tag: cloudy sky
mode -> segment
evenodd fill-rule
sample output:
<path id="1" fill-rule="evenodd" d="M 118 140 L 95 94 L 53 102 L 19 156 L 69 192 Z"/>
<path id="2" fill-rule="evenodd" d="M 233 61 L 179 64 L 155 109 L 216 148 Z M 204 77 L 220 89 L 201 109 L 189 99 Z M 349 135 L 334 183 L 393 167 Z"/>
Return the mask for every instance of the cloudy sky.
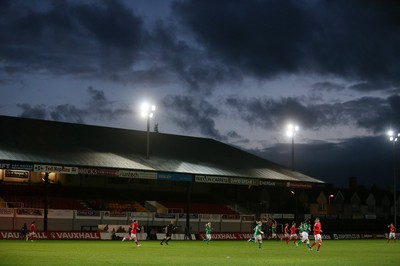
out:
<path id="1" fill-rule="evenodd" d="M 386 135 L 387 130 L 391 128 L 400 130 L 400 3 L 396 1 L 345 0 L 329 1 L 305 0 L 223 0 L 179 1 L 157 0 L 31 0 L 0 0 L 0 114 L 139 130 L 145 130 L 146 124 L 139 114 L 139 107 L 143 101 L 156 104 L 157 110 L 152 123 L 159 123 L 159 132 L 212 138 L 235 146 L 291 168 L 291 139 L 286 136 L 286 125 L 291 121 L 301 128 L 295 137 L 295 169 L 309 175 L 345 188 L 349 177 L 356 176 L 360 185 L 390 188 L 393 184 L 393 148 Z"/>

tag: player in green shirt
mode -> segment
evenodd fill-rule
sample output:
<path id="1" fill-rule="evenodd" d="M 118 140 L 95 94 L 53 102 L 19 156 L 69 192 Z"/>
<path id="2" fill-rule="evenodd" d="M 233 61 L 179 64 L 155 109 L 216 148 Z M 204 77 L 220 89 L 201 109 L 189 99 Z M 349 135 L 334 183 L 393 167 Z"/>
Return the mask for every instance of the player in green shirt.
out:
<path id="1" fill-rule="evenodd" d="M 206 223 L 205 228 L 205 230 L 206 238 L 202 240 L 207 242 L 207 245 L 211 239 L 211 230 L 212 230 L 211 226 L 211 222 L 207 222 L 209 223 Z"/>
<path id="2" fill-rule="evenodd" d="M 262 235 L 265 233 L 262 230 L 262 221 L 258 221 L 255 223 L 257 223 L 256 227 L 254 229 L 254 239 L 248 240 L 255 243 L 258 243 L 258 247 L 261 248 L 262 246 Z"/>
<path id="3" fill-rule="evenodd" d="M 271 239 L 278 239 L 277 234 L 277 225 L 278 225 L 276 221 L 277 220 L 273 220 L 273 222 L 271 226 Z"/>
<path id="4" fill-rule="evenodd" d="M 311 230 L 311 224 L 310 224 L 308 219 L 307 219 L 302 223 L 301 224 L 299 228 L 299 232 L 301 237 L 299 241 L 296 244 L 297 247 L 299 245 L 297 244 L 304 243 L 305 241 L 310 251 L 311 249 L 309 237 L 309 233 Z"/>

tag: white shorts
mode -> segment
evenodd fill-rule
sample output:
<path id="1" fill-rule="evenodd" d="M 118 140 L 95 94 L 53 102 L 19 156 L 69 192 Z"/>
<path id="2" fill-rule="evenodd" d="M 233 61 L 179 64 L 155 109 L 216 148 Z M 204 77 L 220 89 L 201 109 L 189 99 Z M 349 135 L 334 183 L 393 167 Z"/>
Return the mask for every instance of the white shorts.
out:
<path id="1" fill-rule="evenodd" d="M 262 236 L 260 235 L 254 235 L 255 240 L 261 241 L 262 240 Z"/>
<path id="2" fill-rule="evenodd" d="M 36 236 L 36 233 L 34 232 L 30 232 L 26 235 L 29 237 L 32 236 Z"/>
<path id="3" fill-rule="evenodd" d="M 304 241 L 309 240 L 309 236 L 307 232 L 302 232 L 301 235 L 303 243 Z"/>
<path id="4" fill-rule="evenodd" d="M 322 238 L 321 234 L 315 234 L 314 236 L 314 240 L 317 241 L 323 240 L 322 239 Z"/>
<path id="5" fill-rule="evenodd" d="M 211 240 L 211 234 L 206 234 L 206 239 Z"/>
<path id="6" fill-rule="evenodd" d="M 290 235 L 288 234 L 284 234 L 284 238 L 286 239 L 290 238 Z"/>
<path id="7" fill-rule="evenodd" d="M 135 236 L 137 235 L 132 233 L 130 236 L 132 239 L 136 239 L 137 237 Z"/>
<path id="8" fill-rule="evenodd" d="M 290 234 L 290 239 L 297 239 L 297 237 L 298 239 L 297 234 Z"/>
<path id="9" fill-rule="evenodd" d="M 389 239 L 392 239 L 390 238 L 395 239 L 396 238 L 396 234 L 394 232 L 390 232 L 389 235 Z"/>

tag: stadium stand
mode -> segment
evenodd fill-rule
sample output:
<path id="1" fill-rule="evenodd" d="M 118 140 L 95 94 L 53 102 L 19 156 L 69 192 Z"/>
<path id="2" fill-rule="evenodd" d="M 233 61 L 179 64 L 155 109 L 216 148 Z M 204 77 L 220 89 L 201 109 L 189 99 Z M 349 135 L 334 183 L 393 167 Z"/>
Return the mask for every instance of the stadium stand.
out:
<path id="1" fill-rule="evenodd" d="M 204 214 L 219 214 L 236 215 L 239 214 L 235 211 L 225 206 L 220 204 L 204 203 L 191 203 L 190 208 L 191 206 L 191 213 Z M 161 204 L 167 208 L 169 213 L 185 213 L 186 211 L 186 203 L 178 202 L 161 202 Z"/>

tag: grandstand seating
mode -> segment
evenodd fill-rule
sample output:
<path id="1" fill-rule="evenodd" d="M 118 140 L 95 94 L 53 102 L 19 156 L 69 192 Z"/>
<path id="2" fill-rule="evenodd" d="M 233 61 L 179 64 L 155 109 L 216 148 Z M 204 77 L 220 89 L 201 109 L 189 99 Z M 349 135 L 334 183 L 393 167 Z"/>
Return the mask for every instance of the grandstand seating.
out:
<path id="1" fill-rule="evenodd" d="M 0 196 L 8 203 L 8 207 L 12 207 L 37 208 L 44 208 L 44 190 L 43 186 L 37 185 L 16 185 L 2 184 L 0 187 Z M 88 209 L 76 198 L 67 196 L 67 192 L 63 187 L 58 187 L 48 195 L 48 204 L 49 208 L 54 209 L 70 209 L 79 210 Z"/>
<path id="2" fill-rule="evenodd" d="M 115 199 L 109 200 L 97 199 L 101 197 L 94 192 L 87 189 L 75 189 L 62 186 L 54 186 L 49 189 L 48 201 L 48 205 L 50 209 L 94 210 L 124 211 L 145 212 L 147 211 L 141 204 L 133 200 L 123 200 Z M 6 202 L 8 207 L 15 208 L 23 207 L 26 208 L 44 208 L 44 187 L 41 185 L 26 185 L 0 184 L 0 197 Z M 113 198 L 119 196 L 115 195 L 112 195 Z"/>
<path id="3" fill-rule="evenodd" d="M 87 200 L 86 202 L 87 206 L 91 209 L 98 210 L 119 211 L 143 212 L 147 211 L 142 205 L 135 201 L 131 200 L 105 200 L 96 199 L 92 200 Z"/>
<path id="4" fill-rule="evenodd" d="M 239 214 L 235 211 L 225 206 L 220 204 L 204 203 L 191 203 L 190 207 L 191 209 L 191 213 L 216 214 L 236 215 Z M 178 202 L 159 202 L 168 209 L 170 213 L 182 213 L 186 212 L 186 203 Z"/>
<path id="5" fill-rule="evenodd" d="M 132 199 L 121 199 L 123 195 L 108 191 L 107 195 L 107 199 L 101 196 L 102 192 L 95 189 L 64 187 L 66 186 L 53 185 L 48 191 L 48 205 L 50 209 L 94 210 L 122 211 L 137 212 L 147 212 L 148 210 L 140 203 Z M 34 185 L 28 184 L 21 185 L 7 184 L 0 184 L 0 196 L 8 203 L 8 207 L 44 208 L 44 186 L 39 184 Z M 237 215 L 237 212 L 221 204 L 207 203 L 191 203 L 191 213 L 197 213 L 220 214 L 227 215 Z M 159 202 L 166 207 L 170 213 L 182 213 L 186 212 L 186 202 L 164 202 Z"/>

